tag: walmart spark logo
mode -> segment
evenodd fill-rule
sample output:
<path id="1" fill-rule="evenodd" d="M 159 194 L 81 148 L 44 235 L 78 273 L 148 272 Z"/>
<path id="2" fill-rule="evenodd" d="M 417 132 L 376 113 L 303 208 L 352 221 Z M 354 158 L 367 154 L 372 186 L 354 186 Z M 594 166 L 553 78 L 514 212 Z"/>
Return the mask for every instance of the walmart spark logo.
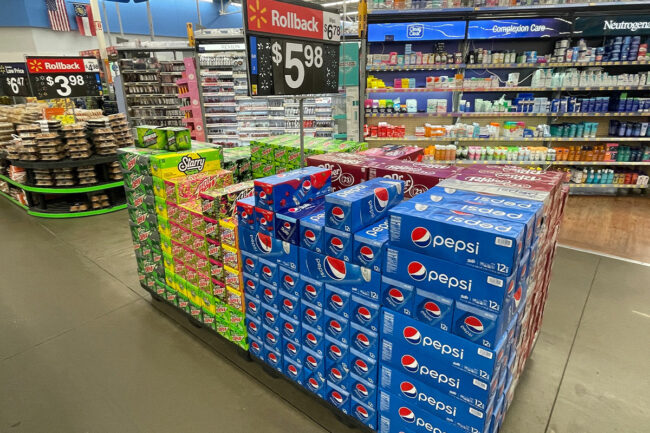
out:
<path id="1" fill-rule="evenodd" d="M 41 72 L 45 69 L 44 68 L 42 61 L 34 59 L 35 60 L 30 60 L 29 64 L 29 68 L 30 68 L 32 72 Z"/>
<path id="2" fill-rule="evenodd" d="M 266 13 L 267 9 L 268 8 L 264 7 L 260 8 L 260 4 L 259 0 L 255 0 L 255 5 L 249 3 L 249 12 L 250 14 L 248 20 L 250 25 L 254 23 L 259 30 L 262 23 L 265 24 L 269 21 L 262 15 Z"/>

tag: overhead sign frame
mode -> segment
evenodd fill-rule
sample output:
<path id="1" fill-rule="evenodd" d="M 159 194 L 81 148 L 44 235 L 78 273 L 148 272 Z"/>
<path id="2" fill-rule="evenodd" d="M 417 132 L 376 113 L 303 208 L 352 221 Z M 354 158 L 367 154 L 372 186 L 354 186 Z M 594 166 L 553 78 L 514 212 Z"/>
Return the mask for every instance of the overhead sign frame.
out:
<path id="1" fill-rule="evenodd" d="M 427 22 L 423 21 L 421 22 L 387 23 L 375 23 L 368 24 L 368 42 L 408 42 L 429 41 L 452 40 L 464 40 L 466 31 L 466 21 L 435 21 Z"/>
<path id="2" fill-rule="evenodd" d="M 511 19 L 503 18 L 505 19 L 483 20 L 474 20 L 468 22 L 468 36 L 468 40 L 485 39 L 534 38 L 567 37 L 571 35 L 571 21 L 563 18 L 539 18 Z"/>

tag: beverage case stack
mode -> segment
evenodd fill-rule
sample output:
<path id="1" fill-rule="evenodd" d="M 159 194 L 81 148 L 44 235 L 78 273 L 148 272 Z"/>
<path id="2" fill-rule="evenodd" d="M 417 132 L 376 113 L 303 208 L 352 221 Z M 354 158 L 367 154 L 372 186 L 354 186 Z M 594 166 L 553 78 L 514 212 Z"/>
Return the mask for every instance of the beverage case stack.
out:
<path id="1" fill-rule="evenodd" d="M 387 211 L 403 199 L 403 182 L 377 179 L 331 194 L 331 170 L 316 167 L 309 167 L 255 181 L 255 197 L 239 201 L 237 207 L 246 303 L 246 321 L 251 353 L 275 369 L 346 413 L 354 416 L 373 429 L 377 428 L 376 397 L 379 338 L 379 298 L 381 257 L 384 243 L 388 240 Z"/>
<path id="2" fill-rule="evenodd" d="M 488 168 L 468 168 L 443 181 L 439 185 L 389 210 L 390 241 L 384 252 L 381 298 L 382 302 L 379 386 L 379 431 L 417 433 L 434 431 L 496 433 L 513 398 L 520 374 L 531 351 L 541 323 L 560 220 L 568 190 L 561 185 L 561 176 L 505 166 L 493 166 Z"/>

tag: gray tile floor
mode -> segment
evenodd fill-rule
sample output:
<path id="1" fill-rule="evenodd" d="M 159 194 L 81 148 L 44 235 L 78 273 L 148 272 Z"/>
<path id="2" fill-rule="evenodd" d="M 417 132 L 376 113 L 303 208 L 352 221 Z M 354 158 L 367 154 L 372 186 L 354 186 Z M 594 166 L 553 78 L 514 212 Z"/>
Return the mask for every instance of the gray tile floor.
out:
<path id="1" fill-rule="evenodd" d="M 240 369 L 236 362 L 217 354 L 206 344 L 151 305 L 149 295 L 138 286 L 125 212 L 74 220 L 46 220 L 29 217 L 21 210 L 0 198 L 0 432 L 320 432 L 351 431 L 313 402 L 295 395 L 283 400 L 277 386 L 266 386 L 272 381 L 259 370 Z M 505 433 L 569 433 L 650 432 L 650 393 L 649 380 L 650 338 L 646 329 L 650 324 L 650 268 L 561 248 L 557 255 L 542 332 L 501 431 Z"/>

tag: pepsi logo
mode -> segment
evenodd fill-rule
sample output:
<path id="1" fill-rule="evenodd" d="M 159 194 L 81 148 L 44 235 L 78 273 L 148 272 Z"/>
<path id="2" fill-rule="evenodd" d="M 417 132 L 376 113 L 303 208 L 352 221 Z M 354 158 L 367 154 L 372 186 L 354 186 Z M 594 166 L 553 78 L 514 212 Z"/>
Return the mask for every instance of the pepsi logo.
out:
<path id="1" fill-rule="evenodd" d="M 343 330 L 341 325 L 337 320 L 333 319 L 331 321 L 330 319 L 328 326 L 330 331 L 335 334 L 341 334 Z"/>
<path id="2" fill-rule="evenodd" d="M 255 352 L 259 352 L 261 349 L 261 348 L 257 342 L 253 341 L 251 341 L 250 346 L 251 350 Z"/>
<path id="3" fill-rule="evenodd" d="M 317 367 L 318 366 L 318 362 L 315 357 L 311 356 L 313 355 L 308 355 L 306 359 L 307 360 L 305 360 L 309 367 L 313 368 L 312 369 Z"/>
<path id="4" fill-rule="evenodd" d="M 316 240 L 316 234 L 311 230 L 307 229 L 304 233 L 304 237 L 307 244 L 311 244 L 315 242 Z"/>
<path id="5" fill-rule="evenodd" d="M 264 191 L 260 191 L 259 194 L 259 198 L 263 200 L 265 200 L 267 196 L 265 192 Z"/>
<path id="6" fill-rule="evenodd" d="M 289 288 L 293 288 L 295 285 L 295 281 L 291 275 L 287 274 L 286 273 L 283 279 L 284 284 Z"/>
<path id="7" fill-rule="evenodd" d="M 399 289 L 393 287 L 389 289 L 388 293 L 389 299 L 390 300 L 396 305 L 403 303 L 405 299 L 403 294 L 402 293 Z"/>
<path id="8" fill-rule="evenodd" d="M 437 318 L 441 316 L 441 311 L 440 307 L 434 302 L 432 301 L 428 301 L 424 304 L 423 308 L 426 313 L 431 316 L 435 318 Z"/>
<path id="9" fill-rule="evenodd" d="M 317 291 L 315 287 L 313 285 L 307 284 L 304 289 L 307 295 L 311 298 L 315 298 L 317 295 Z"/>
<path id="10" fill-rule="evenodd" d="M 289 322 L 285 322 L 284 327 L 285 330 L 287 334 L 291 335 L 295 334 L 296 330 L 293 325 Z"/>
<path id="11" fill-rule="evenodd" d="M 277 364 L 279 359 L 278 358 L 273 352 L 269 352 L 268 356 L 267 357 L 271 364 Z"/>
<path id="12" fill-rule="evenodd" d="M 332 358 L 333 357 L 334 359 L 338 359 L 342 358 L 343 354 L 340 348 L 337 346 L 333 344 L 332 344 L 329 349 L 329 352 Z"/>
<path id="13" fill-rule="evenodd" d="M 241 218 L 245 220 L 246 219 L 248 218 L 248 215 L 246 211 L 242 211 L 241 214 Z"/>
<path id="14" fill-rule="evenodd" d="M 330 374 L 332 378 L 336 381 L 339 381 L 343 379 L 343 376 L 341 372 L 336 367 L 332 367 L 330 371 Z"/>
<path id="15" fill-rule="evenodd" d="M 334 294 L 330 297 L 330 301 L 331 305 L 337 309 L 341 309 L 344 305 L 344 302 L 340 295 L 336 294 Z"/>
<path id="16" fill-rule="evenodd" d="M 400 389 L 401 391 L 406 397 L 411 398 L 415 398 L 417 395 L 417 390 L 415 386 L 411 383 L 407 381 L 403 381 L 400 385 Z"/>
<path id="17" fill-rule="evenodd" d="M 339 405 L 341 405 L 342 404 L 344 400 L 341 394 L 337 391 L 332 391 L 330 395 L 332 400 L 334 404 Z"/>
<path id="18" fill-rule="evenodd" d="M 513 297 L 515 302 L 515 306 L 518 307 L 520 303 L 522 296 L 522 287 L 523 286 L 519 285 L 516 292 L 514 293 Z"/>
<path id="19" fill-rule="evenodd" d="M 508 295 L 510 295 L 513 291 L 515 285 L 515 281 L 513 280 L 511 280 L 509 285 L 508 288 Z"/>
<path id="20" fill-rule="evenodd" d="M 267 225 L 268 222 L 267 222 L 266 218 L 262 217 L 260 220 L 260 224 L 265 225 Z"/>
<path id="21" fill-rule="evenodd" d="M 274 291 L 268 288 L 265 288 L 264 291 L 264 296 L 267 300 L 271 301 L 275 298 L 275 294 Z"/>
<path id="22" fill-rule="evenodd" d="M 399 412 L 398 410 L 399 415 L 402 419 L 404 421 L 408 423 L 413 423 L 415 420 L 415 415 L 412 410 L 406 407 L 400 407 Z"/>
<path id="23" fill-rule="evenodd" d="M 359 382 L 355 385 L 355 390 L 359 396 L 363 397 L 367 397 L 369 396 L 369 392 L 366 386 L 363 384 Z"/>
<path id="24" fill-rule="evenodd" d="M 253 313 L 256 313 L 258 309 L 257 305 L 253 302 L 249 302 L 248 305 L 249 310 Z"/>
<path id="25" fill-rule="evenodd" d="M 265 314 L 265 316 L 266 320 L 270 323 L 274 323 L 276 319 L 275 315 L 272 312 L 268 311 Z"/>
<path id="26" fill-rule="evenodd" d="M 318 338 L 312 333 L 308 333 L 305 337 L 306 340 L 308 344 L 312 346 L 316 346 L 318 343 Z"/>
<path id="27" fill-rule="evenodd" d="M 469 316 L 464 319 L 464 323 L 467 328 L 475 333 L 480 333 L 484 331 L 484 326 L 480 319 L 474 316 Z"/>
<path id="28" fill-rule="evenodd" d="M 424 248 L 430 245 L 432 238 L 430 232 L 426 228 L 422 227 L 416 227 L 411 234 L 411 239 L 414 244 L 420 248 Z"/>
<path id="29" fill-rule="evenodd" d="M 291 376 L 296 377 L 298 376 L 298 371 L 296 367 L 292 364 L 288 364 L 290 365 L 286 368 Z"/>
<path id="30" fill-rule="evenodd" d="M 255 322 L 250 321 L 252 322 L 249 322 L 249 331 L 251 331 L 251 333 L 256 333 L 258 332 L 258 328 Z"/>
<path id="31" fill-rule="evenodd" d="M 355 368 L 359 373 L 364 374 L 368 372 L 369 368 L 365 361 L 361 359 L 356 359 L 354 364 Z"/>
<path id="32" fill-rule="evenodd" d="M 291 228 L 291 224 L 288 222 L 284 222 L 283 224 L 283 228 L 286 230 L 290 230 Z"/>
<path id="33" fill-rule="evenodd" d="M 297 355 L 298 351 L 297 347 L 292 343 L 290 342 L 288 342 L 286 346 L 286 349 L 289 354 L 294 356 Z"/>
<path id="34" fill-rule="evenodd" d="M 356 312 L 357 313 L 357 317 L 360 321 L 365 322 L 369 322 L 372 318 L 372 314 L 370 310 L 366 307 L 364 306 L 359 306 L 359 307 Z"/>
<path id="35" fill-rule="evenodd" d="M 273 273 L 270 267 L 266 266 L 265 265 L 262 269 L 262 272 L 265 277 L 270 278 L 271 278 Z"/>
<path id="36" fill-rule="evenodd" d="M 305 318 L 310 322 L 314 322 L 318 319 L 318 315 L 317 314 L 313 309 L 309 308 L 306 310 L 305 311 Z"/>
<path id="37" fill-rule="evenodd" d="M 403 331 L 403 335 L 407 342 L 416 345 L 420 343 L 422 339 L 421 333 L 414 327 L 410 326 L 406 326 Z"/>
<path id="38" fill-rule="evenodd" d="M 355 412 L 358 418 L 365 420 L 365 419 L 369 418 L 369 414 L 367 410 L 363 407 L 359 405 L 357 405 L 355 409 Z"/>
<path id="39" fill-rule="evenodd" d="M 339 223 L 343 221 L 345 218 L 345 214 L 344 210 L 340 207 L 336 206 L 332 208 L 331 213 L 332 217 L 335 221 Z"/>
<path id="40" fill-rule="evenodd" d="M 295 307 L 293 303 L 290 299 L 286 298 L 283 301 L 283 306 L 285 311 L 289 313 L 291 313 L 294 309 Z"/>
<path id="41" fill-rule="evenodd" d="M 256 288 L 255 284 L 253 280 L 247 280 L 246 285 L 248 291 L 250 292 L 254 292 Z"/>
<path id="42" fill-rule="evenodd" d="M 252 270 L 254 268 L 255 264 L 254 260 L 250 258 L 246 258 L 245 261 L 245 265 L 247 268 Z"/>
<path id="43" fill-rule="evenodd" d="M 427 276 L 427 271 L 424 265 L 416 261 L 414 261 L 408 264 L 407 271 L 411 278 L 416 281 L 424 281 Z"/>
<path id="44" fill-rule="evenodd" d="M 311 389 L 316 390 L 317 390 L 320 388 L 320 384 L 319 383 L 315 378 L 312 377 L 308 379 L 308 383 Z"/>
<path id="45" fill-rule="evenodd" d="M 390 197 L 389 193 L 387 189 L 382 187 L 374 188 L 374 207 L 377 212 L 382 212 L 388 207 Z"/>
<path id="46" fill-rule="evenodd" d="M 365 246 L 360 247 L 359 254 L 362 260 L 364 260 L 368 262 L 372 261 L 374 258 L 374 251 L 369 247 L 364 245 Z"/>
<path id="47" fill-rule="evenodd" d="M 356 337 L 356 341 L 358 345 L 364 348 L 366 348 L 370 347 L 370 341 L 368 337 L 364 334 L 360 332 L 361 333 L 358 333 Z"/>
<path id="48" fill-rule="evenodd" d="M 325 271 L 328 277 L 336 281 L 341 281 L 346 277 L 347 271 L 346 265 L 344 261 L 328 256 L 326 256 L 323 262 Z"/>
<path id="49" fill-rule="evenodd" d="M 275 337 L 272 333 L 268 332 L 267 331 L 266 337 L 267 341 L 271 344 L 274 345 L 277 341 Z"/>
<path id="50" fill-rule="evenodd" d="M 343 251 L 344 247 L 343 241 L 340 238 L 336 237 L 332 237 L 330 241 L 330 245 L 333 251 L 338 252 L 339 252 Z"/>
<path id="51" fill-rule="evenodd" d="M 409 355 L 404 355 L 401 359 L 401 363 L 404 369 L 409 372 L 413 373 L 417 372 L 419 368 L 419 364 L 418 362 L 413 356 Z"/>
<path id="52" fill-rule="evenodd" d="M 272 238 L 268 235 L 258 232 L 256 234 L 255 243 L 258 248 L 262 253 L 267 254 L 272 251 Z"/>

